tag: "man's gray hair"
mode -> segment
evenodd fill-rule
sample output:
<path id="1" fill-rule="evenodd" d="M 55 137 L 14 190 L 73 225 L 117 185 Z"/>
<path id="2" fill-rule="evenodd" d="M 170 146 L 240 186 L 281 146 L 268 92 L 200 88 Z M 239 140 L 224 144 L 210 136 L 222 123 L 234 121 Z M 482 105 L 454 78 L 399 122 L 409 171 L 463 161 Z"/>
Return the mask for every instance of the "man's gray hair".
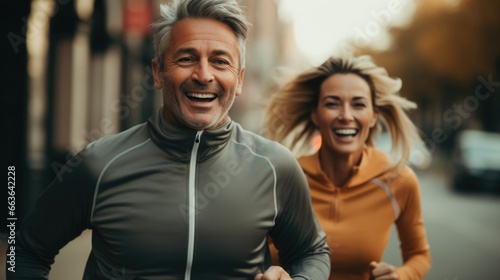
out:
<path id="1" fill-rule="evenodd" d="M 239 62 L 239 71 L 245 66 L 245 57 L 247 33 L 250 25 L 246 18 L 244 13 L 238 4 L 236 0 L 172 0 L 171 4 L 161 4 L 160 9 L 159 18 L 153 25 L 153 35 L 155 55 L 161 70 L 164 69 L 164 56 L 165 52 L 169 46 L 170 36 L 172 28 L 176 23 L 184 19 L 191 18 L 199 18 L 214 19 L 227 25 L 232 29 L 238 40 Z"/>

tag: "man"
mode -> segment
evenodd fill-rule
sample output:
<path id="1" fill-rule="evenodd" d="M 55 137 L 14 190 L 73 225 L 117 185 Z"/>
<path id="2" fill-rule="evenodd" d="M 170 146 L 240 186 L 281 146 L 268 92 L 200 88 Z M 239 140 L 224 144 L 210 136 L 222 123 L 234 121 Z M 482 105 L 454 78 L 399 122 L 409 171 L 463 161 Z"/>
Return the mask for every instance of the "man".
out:
<path id="1" fill-rule="evenodd" d="M 92 250 L 85 269 L 84 279 L 320 279 L 327 279 L 329 272 L 329 252 L 324 235 L 313 213 L 306 180 L 292 154 L 282 146 L 246 131 L 228 117 L 228 111 L 242 89 L 247 21 L 235 0 L 182 0 L 161 6 L 160 19 L 154 26 L 154 44 L 157 57 L 152 61 L 155 86 L 163 91 L 163 108 L 146 123 L 92 143 L 75 157 L 82 162 L 70 173 L 66 173 L 62 180 L 56 180 L 44 193 L 18 235 L 16 273 L 9 275 L 14 279 L 31 279 L 46 275 L 59 249 L 87 228 L 92 229 Z M 281 266 L 266 267 L 268 234 L 280 251 Z"/>

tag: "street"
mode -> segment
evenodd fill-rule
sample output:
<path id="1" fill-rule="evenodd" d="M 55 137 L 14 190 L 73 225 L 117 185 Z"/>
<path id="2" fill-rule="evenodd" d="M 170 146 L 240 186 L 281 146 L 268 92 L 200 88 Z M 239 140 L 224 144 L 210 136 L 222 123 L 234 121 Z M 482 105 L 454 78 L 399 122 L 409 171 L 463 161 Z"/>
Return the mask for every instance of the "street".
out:
<path id="1" fill-rule="evenodd" d="M 500 271 L 500 196 L 486 193 L 474 193 L 462 194 L 451 191 L 448 186 L 448 182 L 446 177 L 437 173 L 425 172 L 417 172 L 421 186 L 424 222 L 426 226 L 433 262 L 430 271 L 425 279 L 432 280 L 492 280 L 499 279 Z M 401 261 L 397 231 L 393 229 L 390 242 L 383 260 L 394 265 L 400 265 Z"/>

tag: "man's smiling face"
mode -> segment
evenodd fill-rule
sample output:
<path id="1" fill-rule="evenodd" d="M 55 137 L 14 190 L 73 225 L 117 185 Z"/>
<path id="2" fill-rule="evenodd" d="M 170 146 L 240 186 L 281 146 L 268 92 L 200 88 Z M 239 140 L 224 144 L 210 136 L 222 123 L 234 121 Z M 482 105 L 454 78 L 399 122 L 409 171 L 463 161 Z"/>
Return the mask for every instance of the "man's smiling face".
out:
<path id="1" fill-rule="evenodd" d="M 177 126 L 200 130 L 217 127 L 226 122 L 228 112 L 232 105 L 236 96 L 240 95 L 244 73 L 244 69 L 238 72 L 239 64 L 238 39 L 229 26 L 213 19 L 185 19 L 175 24 L 172 29 L 168 48 L 164 57 L 164 69 L 160 69 L 157 62 L 153 60 L 153 68 L 155 80 L 155 86 L 163 91 L 164 115 L 167 121 Z"/>

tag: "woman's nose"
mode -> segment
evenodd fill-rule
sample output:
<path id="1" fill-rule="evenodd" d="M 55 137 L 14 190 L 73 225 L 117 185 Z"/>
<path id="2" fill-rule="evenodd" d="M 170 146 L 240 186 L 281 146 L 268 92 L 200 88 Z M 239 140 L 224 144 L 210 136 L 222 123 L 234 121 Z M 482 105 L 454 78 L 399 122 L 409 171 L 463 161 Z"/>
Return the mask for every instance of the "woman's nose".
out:
<path id="1" fill-rule="evenodd" d="M 344 106 L 343 106 L 341 111 L 340 114 L 341 119 L 346 120 L 352 120 L 353 118 L 352 112 L 352 108 L 350 106 L 346 105 Z"/>

